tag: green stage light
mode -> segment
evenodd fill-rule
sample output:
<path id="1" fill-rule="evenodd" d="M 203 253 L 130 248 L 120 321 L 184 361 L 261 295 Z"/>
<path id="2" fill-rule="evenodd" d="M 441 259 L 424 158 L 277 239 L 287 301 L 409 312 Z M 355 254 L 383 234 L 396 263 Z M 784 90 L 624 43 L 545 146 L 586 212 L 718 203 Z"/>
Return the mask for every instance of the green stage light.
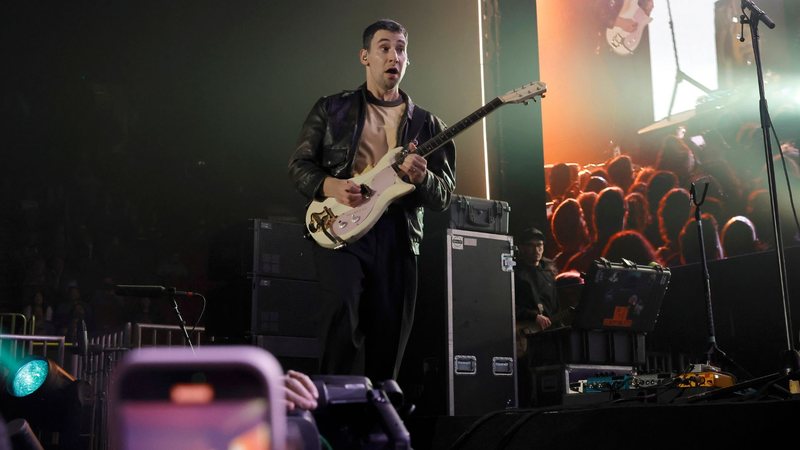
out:
<path id="1" fill-rule="evenodd" d="M 10 394 L 15 397 L 26 397 L 38 392 L 47 390 L 52 391 L 59 391 L 77 380 L 73 377 L 62 368 L 51 360 L 39 357 L 34 357 L 23 360 L 19 365 L 17 369 L 12 371 L 7 378 L 7 389 Z"/>
<path id="2" fill-rule="evenodd" d="M 25 419 L 37 433 L 59 432 L 59 448 L 90 448 L 85 441 L 91 437 L 92 423 L 93 390 L 87 382 L 78 380 L 53 360 L 38 356 L 30 356 L 0 368 L 6 378 L 0 384 L 0 415 L 8 419 Z"/>
<path id="3" fill-rule="evenodd" d="M 27 362 L 20 366 L 14 374 L 10 377 L 9 390 L 10 394 L 16 397 L 24 397 L 31 394 L 41 387 L 45 382 L 49 372 L 48 364 L 47 360 L 35 359 Z"/>

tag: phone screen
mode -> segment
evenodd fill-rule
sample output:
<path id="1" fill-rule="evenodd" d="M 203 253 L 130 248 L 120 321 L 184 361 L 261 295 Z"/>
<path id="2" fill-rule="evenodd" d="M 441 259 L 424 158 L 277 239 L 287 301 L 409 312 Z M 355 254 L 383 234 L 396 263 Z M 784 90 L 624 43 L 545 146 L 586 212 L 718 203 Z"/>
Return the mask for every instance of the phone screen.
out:
<path id="1" fill-rule="evenodd" d="M 704 147 L 705 145 L 705 140 L 703 136 L 701 135 L 695 135 L 697 136 L 693 136 L 690 138 L 693 143 L 699 147 Z"/>
<path id="2" fill-rule="evenodd" d="M 270 449 L 271 433 L 268 400 L 257 393 L 263 392 L 258 377 L 244 369 L 240 371 L 223 368 L 203 370 L 162 370 L 151 367 L 146 370 L 132 370 L 121 379 L 119 404 L 117 413 L 120 421 L 120 442 L 126 450 L 160 449 L 183 450 L 196 449 L 243 450 Z"/>

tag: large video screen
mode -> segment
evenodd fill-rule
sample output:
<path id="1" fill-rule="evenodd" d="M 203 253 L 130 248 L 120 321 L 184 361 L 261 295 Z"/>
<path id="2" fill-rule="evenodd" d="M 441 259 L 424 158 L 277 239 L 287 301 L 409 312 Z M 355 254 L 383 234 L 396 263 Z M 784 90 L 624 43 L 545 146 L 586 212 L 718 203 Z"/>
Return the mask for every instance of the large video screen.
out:
<path id="1" fill-rule="evenodd" d="M 677 113 L 694 109 L 698 98 L 706 94 L 703 89 L 714 92 L 718 87 L 717 57 L 715 37 L 715 0 L 654 0 L 654 7 L 651 14 L 652 21 L 649 25 L 649 37 L 651 60 L 651 73 L 653 92 L 653 120 L 657 121 Z M 670 112 L 670 104 L 674 94 L 674 103 Z"/>

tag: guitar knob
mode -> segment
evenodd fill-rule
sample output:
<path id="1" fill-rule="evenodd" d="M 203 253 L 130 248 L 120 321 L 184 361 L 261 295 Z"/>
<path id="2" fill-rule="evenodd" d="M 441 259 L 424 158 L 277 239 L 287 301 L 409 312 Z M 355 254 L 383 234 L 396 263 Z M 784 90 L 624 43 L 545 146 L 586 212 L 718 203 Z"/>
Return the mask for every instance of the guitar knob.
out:
<path id="1" fill-rule="evenodd" d="M 353 215 L 351 218 L 351 222 L 353 223 L 357 223 L 360 222 L 361 218 L 361 217 L 357 215 Z"/>
<path id="2" fill-rule="evenodd" d="M 340 230 L 343 229 L 348 226 L 348 223 L 344 221 L 338 221 L 337 223 Z"/>

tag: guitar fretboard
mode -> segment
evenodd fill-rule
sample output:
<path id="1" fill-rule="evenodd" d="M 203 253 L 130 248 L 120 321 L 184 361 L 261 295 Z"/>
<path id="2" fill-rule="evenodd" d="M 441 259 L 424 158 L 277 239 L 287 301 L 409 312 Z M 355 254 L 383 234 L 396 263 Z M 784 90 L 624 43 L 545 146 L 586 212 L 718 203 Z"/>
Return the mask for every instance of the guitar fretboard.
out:
<path id="1" fill-rule="evenodd" d="M 433 152 L 478 121 L 480 120 L 505 103 L 499 98 L 499 96 L 452 126 L 447 128 L 433 137 L 417 148 L 417 153 L 426 158 Z"/>

